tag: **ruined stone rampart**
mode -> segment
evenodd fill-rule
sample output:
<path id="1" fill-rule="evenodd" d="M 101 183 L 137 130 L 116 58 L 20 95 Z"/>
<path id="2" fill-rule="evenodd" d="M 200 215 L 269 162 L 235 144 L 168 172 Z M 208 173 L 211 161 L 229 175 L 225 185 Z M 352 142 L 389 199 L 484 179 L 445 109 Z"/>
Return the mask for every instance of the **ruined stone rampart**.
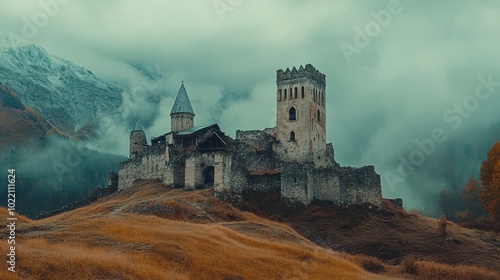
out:
<path id="1" fill-rule="evenodd" d="M 381 193 L 381 187 L 380 176 L 375 171 L 373 166 L 365 166 L 360 168 L 344 167 L 338 169 L 338 176 L 340 180 L 340 194 L 339 205 L 347 205 L 365 203 L 370 203 L 374 205 L 380 205 L 382 196 Z"/>
<path id="2" fill-rule="evenodd" d="M 148 146 L 144 150 L 142 154 L 130 158 L 125 161 L 120 163 L 119 176 L 119 180 L 118 184 L 120 189 L 130 188 L 136 179 L 159 179 L 163 181 L 163 183 L 169 186 L 175 186 L 184 185 L 183 164 L 184 166 L 184 155 L 177 149 L 171 145 L 163 144 L 157 144 L 152 146 Z"/>

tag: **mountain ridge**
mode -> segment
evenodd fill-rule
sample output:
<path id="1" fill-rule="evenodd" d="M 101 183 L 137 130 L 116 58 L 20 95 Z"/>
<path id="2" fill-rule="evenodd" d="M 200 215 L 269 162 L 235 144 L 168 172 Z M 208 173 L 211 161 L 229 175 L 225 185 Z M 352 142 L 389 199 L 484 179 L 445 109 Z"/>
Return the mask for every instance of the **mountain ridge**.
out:
<path id="1" fill-rule="evenodd" d="M 75 133 L 83 127 L 90 124 L 98 125 L 99 117 L 112 115 L 117 113 L 122 103 L 122 87 L 109 83 L 95 76 L 92 72 L 69 61 L 51 54 L 41 47 L 31 44 L 15 45 L 0 44 L 0 82 L 17 93 L 21 102 L 37 111 L 56 127 L 69 134 Z"/>

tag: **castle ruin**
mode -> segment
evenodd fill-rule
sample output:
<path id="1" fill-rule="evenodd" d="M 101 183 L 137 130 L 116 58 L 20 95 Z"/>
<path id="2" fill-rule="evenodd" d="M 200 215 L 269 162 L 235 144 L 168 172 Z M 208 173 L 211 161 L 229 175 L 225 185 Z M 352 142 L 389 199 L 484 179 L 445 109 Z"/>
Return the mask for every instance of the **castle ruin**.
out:
<path id="1" fill-rule="evenodd" d="M 226 135 L 217 124 L 198 126 L 194 126 L 195 115 L 183 82 L 170 113 L 171 119 L 171 131 L 167 133 L 151 139 L 151 144 L 147 143 L 145 132 L 137 124 L 130 134 L 130 157 L 125 161 L 120 163 L 118 178 L 118 189 L 130 188 L 136 179 L 160 179 L 166 185 L 172 187 L 181 187 L 188 190 L 213 187 L 215 196 L 223 201 L 236 202 L 253 195 L 262 194 L 258 197 L 272 196 L 307 205 L 314 200 L 323 200 L 330 201 L 338 205 L 348 205 L 364 203 L 379 205 L 381 201 L 381 190 L 380 177 L 375 171 L 373 166 L 365 166 L 360 168 L 342 167 L 335 161 L 333 145 L 326 143 L 326 105 L 327 100 L 326 87 L 326 76 L 314 68 L 310 63 L 303 67 L 277 71 L 277 90 L 276 94 L 277 108 L 276 127 L 252 131 L 237 131 L 235 140 Z"/>

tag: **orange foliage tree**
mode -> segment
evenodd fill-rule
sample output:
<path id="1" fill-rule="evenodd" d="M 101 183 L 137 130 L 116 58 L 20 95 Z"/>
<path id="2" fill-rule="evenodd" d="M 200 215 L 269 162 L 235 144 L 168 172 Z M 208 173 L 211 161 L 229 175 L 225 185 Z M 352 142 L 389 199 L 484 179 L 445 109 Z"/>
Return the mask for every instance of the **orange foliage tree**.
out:
<path id="1" fill-rule="evenodd" d="M 500 221 L 500 142 L 498 142 L 489 150 L 487 158 L 482 164 L 480 172 L 482 182 L 484 187 L 481 196 L 484 208 L 488 213 L 496 219 Z"/>
<path id="2" fill-rule="evenodd" d="M 470 177 L 467 183 L 461 192 L 463 202 L 464 210 L 456 213 L 457 219 L 461 221 L 466 221 L 472 219 L 476 219 L 486 214 L 483 207 L 481 203 L 481 195 L 483 191 L 483 186 L 480 180 L 477 180 L 471 177 Z"/>

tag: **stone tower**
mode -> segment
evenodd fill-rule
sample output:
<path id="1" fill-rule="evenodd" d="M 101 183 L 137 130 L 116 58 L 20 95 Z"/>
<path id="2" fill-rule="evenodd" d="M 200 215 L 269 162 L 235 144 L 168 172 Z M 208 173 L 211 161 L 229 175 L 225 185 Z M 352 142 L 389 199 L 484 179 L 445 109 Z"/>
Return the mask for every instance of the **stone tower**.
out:
<path id="1" fill-rule="evenodd" d="M 171 131 L 176 132 L 180 132 L 192 128 L 194 124 L 194 117 L 195 115 L 183 82 L 182 82 L 181 86 L 179 90 L 175 101 L 170 113 L 171 119 Z"/>
<path id="2" fill-rule="evenodd" d="M 304 69 L 301 65 L 298 71 L 294 66 L 292 70 L 288 68 L 284 71 L 281 69 L 277 71 L 277 112 L 276 129 L 277 139 L 281 142 L 282 148 L 280 153 L 286 160 L 295 161 L 311 161 L 319 166 L 324 165 L 325 161 L 326 137 L 326 95 L 325 91 L 326 85 L 326 76 L 314 68 L 311 64 L 307 64 Z"/>
<path id="3" fill-rule="evenodd" d="M 138 121 L 130 134 L 130 146 L 129 151 L 130 153 L 130 157 L 134 157 L 139 155 L 143 153 L 147 146 L 147 142 L 145 133 Z"/>

